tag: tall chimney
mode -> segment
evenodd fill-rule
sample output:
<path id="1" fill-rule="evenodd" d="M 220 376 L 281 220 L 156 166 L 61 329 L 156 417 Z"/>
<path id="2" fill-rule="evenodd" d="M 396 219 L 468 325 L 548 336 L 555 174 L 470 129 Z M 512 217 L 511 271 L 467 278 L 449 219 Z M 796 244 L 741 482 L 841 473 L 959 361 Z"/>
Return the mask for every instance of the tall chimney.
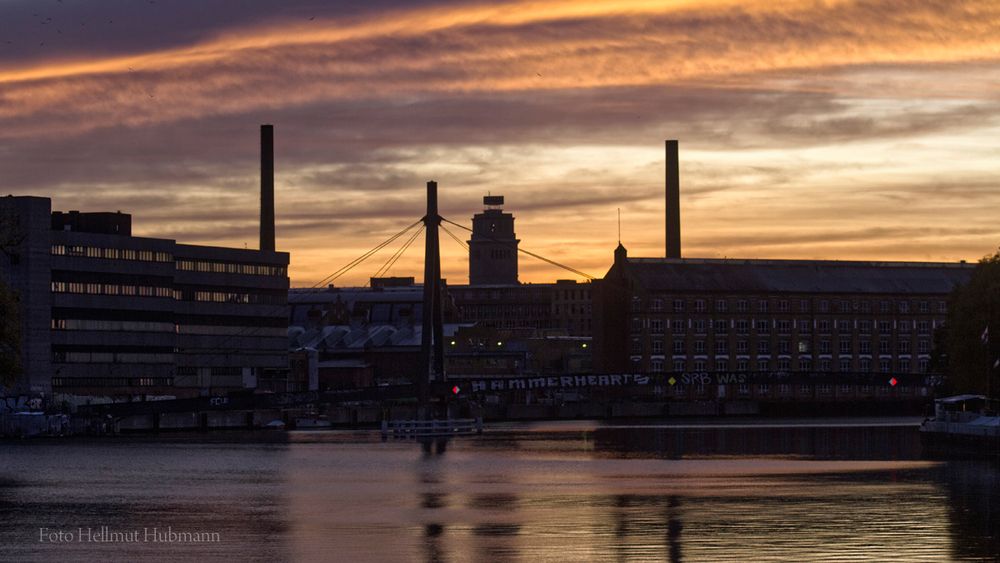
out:
<path id="1" fill-rule="evenodd" d="M 272 124 L 261 125 L 261 196 L 260 219 L 260 250 L 275 251 L 274 183 L 273 127 Z"/>
<path id="2" fill-rule="evenodd" d="M 678 140 L 673 140 L 665 140 L 666 150 L 666 183 L 665 254 L 665 258 L 681 258 L 679 176 Z"/>

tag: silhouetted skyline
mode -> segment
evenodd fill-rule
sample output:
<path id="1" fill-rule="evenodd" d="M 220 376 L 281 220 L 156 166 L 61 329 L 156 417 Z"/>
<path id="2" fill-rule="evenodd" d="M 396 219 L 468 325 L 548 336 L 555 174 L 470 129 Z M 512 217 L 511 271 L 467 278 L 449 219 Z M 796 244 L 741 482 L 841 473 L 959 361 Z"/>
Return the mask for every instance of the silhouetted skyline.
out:
<path id="1" fill-rule="evenodd" d="M 0 132 L 1 194 L 52 196 L 54 208 L 133 213 L 136 234 L 176 238 L 180 242 L 254 247 L 258 238 L 259 123 L 274 123 L 277 249 L 291 252 L 293 285 L 310 285 L 422 215 L 426 180 L 439 181 L 441 215 L 468 224 L 486 192 L 504 193 L 524 247 L 597 276 L 607 271 L 617 239 L 616 208 L 622 208 L 622 240 L 633 257 L 663 255 L 663 139 L 679 139 L 684 256 L 971 261 L 995 249 L 1000 236 L 994 217 L 1000 198 L 996 174 L 999 101 L 996 95 L 999 7 L 993 1 L 864 3 L 678 2 L 666 7 L 640 2 L 380 2 L 342 6 L 319 2 L 241 3 L 239 10 L 221 0 L 179 5 L 155 2 L 6 2 L 0 8 L 0 82 L 4 128 Z M 442 276 L 460 283 L 467 278 L 467 251 L 447 239 L 442 245 Z M 567 274 L 542 262 L 522 260 L 521 281 L 550 281 Z M 418 248 L 402 258 L 389 275 L 420 275 L 422 255 Z M 361 285 L 383 261 L 377 258 L 342 283 Z"/>

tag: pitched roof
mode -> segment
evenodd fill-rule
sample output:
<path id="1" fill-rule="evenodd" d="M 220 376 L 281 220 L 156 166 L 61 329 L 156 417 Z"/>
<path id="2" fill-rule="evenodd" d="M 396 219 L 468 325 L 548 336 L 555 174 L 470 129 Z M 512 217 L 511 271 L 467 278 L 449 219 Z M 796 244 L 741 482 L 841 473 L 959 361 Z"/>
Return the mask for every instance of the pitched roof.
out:
<path id="1" fill-rule="evenodd" d="M 970 278 L 974 265 L 958 263 L 876 262 L 803 260 L 678 259 L 654 258 L 628 258 L 628 270 L 637 282 L 648 289 L 675 291 L 752 293 L 777 292 L 796 293 L 947 294 L 957 285 L 964 283 Z"/>

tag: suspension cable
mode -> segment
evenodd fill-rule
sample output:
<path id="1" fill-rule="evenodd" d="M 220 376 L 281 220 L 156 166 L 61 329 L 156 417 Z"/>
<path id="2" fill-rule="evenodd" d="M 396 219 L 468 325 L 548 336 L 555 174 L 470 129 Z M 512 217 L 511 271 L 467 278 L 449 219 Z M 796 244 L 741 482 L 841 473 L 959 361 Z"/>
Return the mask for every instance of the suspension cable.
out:
<path id="1" fill-rule="evenodd" d="M 524 249 L 508 242 L 491 237 L 485 237 L 489 240 L 503 244 L 516 250 L 555 266 L 563 269 L 590 280 L 596 280 L 596 276 L 591 275 L 566 265 L 560 263 Z M 474 231 L 470 228 L 454 222 L 446 218 L 441 217 L 442 222 L 446 222 L 462 229 L 472 232 Z"/>
<path id="2" fill-rule="evenodd" d="M 464 241 L 449 230 L 443 225 L 440 225 L 441 229 L 445 231 L 445 233 L 455 241 L 462 247 L 466 250 L 469 250 L 469 245 Z"/>
<path id="3" fill-rule="evenodd" d="M 389 257 L 386 261 L 376 272 L 372 277 L 377 278 L 388 273 L 393 266 L 419 235 L 423 232 L 425 227 L 422 226 L 414 232 L 394 254 Z"/>

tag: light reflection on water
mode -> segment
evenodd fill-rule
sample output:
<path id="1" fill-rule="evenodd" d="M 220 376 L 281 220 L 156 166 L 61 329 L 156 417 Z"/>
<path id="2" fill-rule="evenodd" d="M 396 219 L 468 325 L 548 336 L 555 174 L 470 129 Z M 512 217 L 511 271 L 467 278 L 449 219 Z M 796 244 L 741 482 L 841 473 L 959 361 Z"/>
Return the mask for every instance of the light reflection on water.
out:
<path id="1" fill-rule="evenodd" d="M 426 448 L 407 442 L 380 443 L 373 433 L 318 432 L 290 434 L 290 443 L 201 443 L 194 437 L 171 443 L 146 439 L 118 443 L 0 444 L 0 560 L 45 561 L 135 560 L 364 561 L 571 561 L 594 560 L 730 561 L 993 561 L 1000 546 L 1000 468 L 979 462 L 933 462 L 920 459 L 919 441 L 913 424 L 836 426 L 713 425 L 605 427 L 589 423 L 512 426 Z M 74 529 L 85 526 L 125 529 L 169 526 L 176 530 L 218 530 L 223 541 L 216 544 L 39 544 L 38 527 Z"/>

